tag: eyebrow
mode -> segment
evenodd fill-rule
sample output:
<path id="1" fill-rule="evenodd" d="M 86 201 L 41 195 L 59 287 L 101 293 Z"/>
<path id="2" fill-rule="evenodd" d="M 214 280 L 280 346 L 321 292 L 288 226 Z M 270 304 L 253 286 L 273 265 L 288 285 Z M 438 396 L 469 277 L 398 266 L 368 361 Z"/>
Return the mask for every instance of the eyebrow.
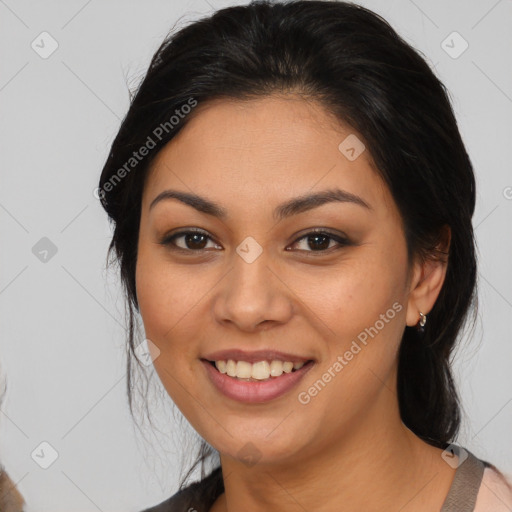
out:
<path id="1" fill-rule="evenodd" d="M 329 189 L 320 192 L 299 196 L 283 203 L 275 208 L 273 215 L 276 220 L 281 220 L 289 217 L 318 207 L 333 202 L 349 203 L 358 205 L 368 210 L 374 210 L 371 206 L 359 196 L 340 189 Z M 195 194 L 169 189 L 162 192 L 150 203 L 149 211 L 158 203 L 165 200 L 175 199 L 183 203 L 192 207 L 200 212 L 222 219 L 226 219 L 228 215 L 228 211 L 217 203 Z"/>

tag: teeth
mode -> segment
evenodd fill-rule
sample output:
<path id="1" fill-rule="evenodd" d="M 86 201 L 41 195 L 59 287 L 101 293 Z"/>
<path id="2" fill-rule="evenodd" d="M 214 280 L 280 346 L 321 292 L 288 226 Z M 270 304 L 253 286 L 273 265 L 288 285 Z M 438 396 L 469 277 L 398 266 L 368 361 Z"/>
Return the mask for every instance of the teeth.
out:
<path id="1" fill-rule="evenodd" d="M 270 375 L 274 377 L 277 377 L 283 374 L 283 363 L 280 361 L 273 360 L 270 364 Z"/>
<path id="2" fill-rule="evenodd" d="M 253 379 L 262 380 L 270 378 L 270 364 L 266 361 L 262 361 L 252 364 L 252 372 L 251 376 Z"/>
<path id="3" fill-rule="evenodd" d="M 229 376 L 247 380 L 251 379 L 256 380 L 265 380 L 271 377 L 278 377 L 285 373 L 291 373 L 293 369 L 298 370 L 304 366 L 305 362 L 283 362 L 278 360 L 266 361 L 260 361 L 253 364 L 245 361 L 235 361 L 230 359 L 226 361 L 224 360 L 215 361 L 215 365 L 219 372 Z"/>
<path id="4" fill-rule="evenodd" d="M 236 375 L 234 376 L 241 378 L 251 378 L 253 371 L 253 365 L 247 362 L 243 361 L 238 361 L 236 364 Z"/>
<path id="5" fill-rule="evenodd" d="M 227 365 L 226 361 L 222 361 L 222 360 L 216 362 L 216 366 L 220 373 L 226 374 L 227 370 Z"/>
<path id="6" fill-rule="evenodd" d="M 293 368 L 293 363 L 291 362 L 286 362 L 284 363 L 283 364 L 283 371 L 286 373 L 291 373 L 291 372 Z"/>
<path id="7" fill-rule="evenodd" d="M 232 360 L 228 360 L 227 363 L 227 367 L 226 365 L 227 372 L 226 370 L 227 375 L 231 377 L 235 377 L 236 375 L 236 362 Z"/>

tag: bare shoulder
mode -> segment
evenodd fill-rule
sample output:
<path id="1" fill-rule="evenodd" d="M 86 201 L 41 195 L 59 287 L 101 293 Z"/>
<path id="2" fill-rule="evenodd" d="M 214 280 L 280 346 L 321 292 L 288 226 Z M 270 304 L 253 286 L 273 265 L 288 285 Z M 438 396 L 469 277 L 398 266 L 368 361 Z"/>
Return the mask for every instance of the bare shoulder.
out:
<path id="1" fill-rule="evenodd" d="M 474 512 L 510 512 L 512 509 L 512 475 L 500 474 L 492 468 L 487 467 L 484 472 L 481 484 L 475 505 Z"/>

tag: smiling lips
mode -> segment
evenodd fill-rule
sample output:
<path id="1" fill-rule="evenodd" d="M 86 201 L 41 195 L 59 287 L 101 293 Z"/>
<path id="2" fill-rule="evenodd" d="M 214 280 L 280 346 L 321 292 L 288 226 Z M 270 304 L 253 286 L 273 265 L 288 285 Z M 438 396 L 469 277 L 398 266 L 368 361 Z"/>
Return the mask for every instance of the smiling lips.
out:
<path id="1" fill-rule="evenodd" d="M 284 394 L 296 385 L 313 365 L 313 360 L 290 354 L 268 350 L 249 352 L 238 350 L 222 351 L 207 355 L 202 361 L 205 366 L 210 380 L 219 391 L 229 398 L 246 403 L 259 403 L 272 400 Z"/>
<path id="2" fill-rule="evenodd" d="M 294 370 L 300 369 L 305 363 L 303 362 L 293 362 L 289 361 L 283 362 L 279 360 L 273 360 L 269 362 L 265 360 L 254 363 L 250 363 L 246 361 L 236 361 L 232 359 L 222 360 L 215 361 L 215 365 L 219 372 L 223 374 L 241 379 L 265 380 L 274 377 L 278 377 L 285 373 L 290 373 Z"/>

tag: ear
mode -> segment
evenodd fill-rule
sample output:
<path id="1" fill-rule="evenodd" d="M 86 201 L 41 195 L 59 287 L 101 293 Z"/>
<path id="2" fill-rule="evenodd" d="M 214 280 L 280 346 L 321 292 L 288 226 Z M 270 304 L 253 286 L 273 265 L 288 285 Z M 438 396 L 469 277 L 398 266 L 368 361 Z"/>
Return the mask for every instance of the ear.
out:
<path id="1" fill-rule="evenodd" d="M 425 261 L 416 261 L 413 265 L 412 276 L 410 280 L 409 293 L 407 303 L 406 326 L 415 326 L 420 319 L 420 312 L 426 315 L 431 311 L 438 297 L 443 285 L 445 279 L 448 262 L 448 256 L 451 238 L 451 231 L 448 225 L 443 227 L 441 239 L 436 249 L 446 254 L 439 255 L 442 257 L 429 258 Z"/>

